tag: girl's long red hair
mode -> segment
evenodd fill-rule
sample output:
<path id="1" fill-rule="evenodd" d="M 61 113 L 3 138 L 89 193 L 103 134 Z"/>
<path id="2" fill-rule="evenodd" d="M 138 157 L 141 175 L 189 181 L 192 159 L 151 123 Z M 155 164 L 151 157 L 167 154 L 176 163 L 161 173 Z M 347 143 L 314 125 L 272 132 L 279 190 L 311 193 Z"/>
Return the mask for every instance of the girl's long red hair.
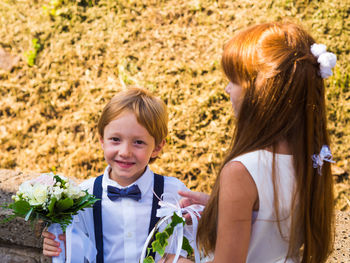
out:
<path id="1" fill-rule="evenodd" d="M 326 124 L 325 90 L 323 80 L 319 75 L 319 65 L 316 59 L 310 52 L 310 47 L 315 41 L 308 33 L 299 26 L 293 23 L 281 23 L 275 22 L 257 25 L 241 31 L 237 32 L 225 46 L 222 58 L 223 71 L 231 82 L 239 83 L 243 88 L 243 98 L 230 147 L 220 169 L 229 161 L 235 157 L 251 151 L 272 147 L 273 150 L 279 141 L 286 140 L 293 155 L 296 181 L 296 192 L 293 200 L 292 223 L 290 233 L 288 257 L 293 257 L 300 249 L 300 238 L 302 241 L 302 263 L 320 263 L 325 262 L 333 247 L 333 199 L 333 182 L 329 163 L 324 163 L 321 176 L 317 173 L 317 169 L 313 169 L 311 155 L 320 152 L 322 145 L 330 145 Z M 205 209 L 199 224 L 197 239 L 199 246 L 207 253 L 214 252 L 217 236 L 219 181 L 221 176 L 217 177 L 209 202 Z M 275 202 L 275 210 L 278 219 L 278 198 Z"/>

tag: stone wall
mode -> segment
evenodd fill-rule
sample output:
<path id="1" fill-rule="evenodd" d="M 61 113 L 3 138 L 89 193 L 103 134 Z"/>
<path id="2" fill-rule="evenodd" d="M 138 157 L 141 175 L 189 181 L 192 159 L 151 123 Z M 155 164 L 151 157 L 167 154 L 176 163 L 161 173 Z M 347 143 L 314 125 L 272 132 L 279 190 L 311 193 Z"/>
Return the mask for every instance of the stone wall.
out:
<path id="1" fill-rule="evenodd" d="M 27 222 L 22 219 L 15 219 L 7 224 L 0 224 L 0 263 L 41 263 L 52 262 L 49 258 L 43 256 L 42 251 L 41 226 L 34 228 Z M 336 223 L 336 242 L 334 252 L 329 259 L 327 263 L 350 263 L 350 232 L 349 227 L 350 217 L 350 213 L 346 212 L 337 212 Z M 11 197 L 17 190 L 19 185 L 25 181 L 38 176 L 38 174 L 32 173 L 25 173 L 8 170 L 0 170 L 0 205 L 6 203 L 11 202 Z M 9 211 L 2 209 L 0 211 L 0 222 L 4 219 L 6 215 L 9 215 Z"/>
<path id="2" fill-rule="evenodd" d="M 5 263 L 38 263 L 51 262 L 50 259 L 42 255 L 42 239 L 40 236 L 41 232 L 38 226 L 34 227 L 28 222 L 25 222 L 24 219 L 18 218 L 6 223 L 0 223 L 0 262 Z M 18 172 L 7 170 L 0 170 L 0 205 L 11 202 L 11 196 L 17 191 L 18 187 L 22 182 L 38 175 L 39 174 L 25 174 Z M 0 221 L 4 220 L 4 217 L 12 213 L 8 210 L 0 209 Z"/>

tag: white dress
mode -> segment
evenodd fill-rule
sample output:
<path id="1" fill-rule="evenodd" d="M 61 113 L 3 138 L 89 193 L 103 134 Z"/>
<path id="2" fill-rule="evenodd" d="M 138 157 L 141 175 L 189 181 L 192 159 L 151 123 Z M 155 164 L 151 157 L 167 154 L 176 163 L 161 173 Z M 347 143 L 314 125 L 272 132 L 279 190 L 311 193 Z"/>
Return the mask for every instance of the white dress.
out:
<path id="1" fill-rule="evenodd" d="M 291 202 L 294 191 L 295 179 L 293 164 L 293 158 L 291 155 L 275 154 L 276 174 L 276 181 L 278 193 L 280 220 L 280 224 L 283 237 L 282 237 L 277 224 L 275 214 L 272 175 L 272 169 L 273 153 L 265 150 L 259 150 L 236 157 L 232 161 L 240 161 L 249 172 L 255 182 L 258 191 L 259 201 L 259 211 L 253 213 L 253 218 L 251 232 L 251 236 L 247 258 L 247 263 L 281 263 L 285 262 L 286 256 L 288 251 L 288 243 L 291 220 Z M 287 263 L 296 262 L 290 259 L 286 261 Z"/>

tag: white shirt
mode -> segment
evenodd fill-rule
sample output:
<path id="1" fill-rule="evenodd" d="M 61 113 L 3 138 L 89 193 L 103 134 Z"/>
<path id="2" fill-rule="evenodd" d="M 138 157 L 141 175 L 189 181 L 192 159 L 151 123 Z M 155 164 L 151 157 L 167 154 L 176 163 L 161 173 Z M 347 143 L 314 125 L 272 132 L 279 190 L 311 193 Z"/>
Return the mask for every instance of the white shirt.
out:
<path id="1" fill-rule="evenodd" d="M 146 171 L 140 178 L 128 187 L 136 183 L 141 190 L 141 198 L 138 202 L 130 198 L 122 198 L 112 201 L 107 197 L 107 186 L 110 185 L 120 188 L 126 188 L 121 186 L 116 181 L 109 179 L 109 172 L 110 166 L 105 169 L 102 181 L 102 219 L 104 258 L 104 263 L 138 263 L 142 249 L 148 235 L 152 207 L 154 174 L 147 165 Z M 91 241 L 95 244 L 94 231 L 93 212 L 93 208 L 88 208 L 78 214 L 74 219 L 73 227 L 77 227 L 89 237 Z M 177 194 L 178 190 L 188 190 L 184 184 L 179 180 L 173 177 L 168 177 L 164 176 L 164 193 L 168 193 L 164 197 L 164 201 L 174 202 L 174 197 L 179 201 L 181 197 Z M 93 186 L 95 178 L 92 178 L 85 181 L 81 184 L 81 188 L 88 190 L 89 193 L 93 194 Z M 174 253 L 174 249 L 170 248 L 166 251 Z M 157 254 L 156 261 L 160 259 Z"/>

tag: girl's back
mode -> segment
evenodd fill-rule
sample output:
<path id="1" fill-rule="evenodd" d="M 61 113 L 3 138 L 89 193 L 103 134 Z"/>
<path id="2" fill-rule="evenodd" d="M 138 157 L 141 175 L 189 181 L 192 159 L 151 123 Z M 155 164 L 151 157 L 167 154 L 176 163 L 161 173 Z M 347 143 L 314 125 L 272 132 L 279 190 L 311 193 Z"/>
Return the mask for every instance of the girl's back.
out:
<path id="1" fill-rule="evenodd" d="M 259 210 L 253 212 L 252 221 L 252 229 L 247 260 L 248 263 L 255 263 L 285 262 L 286 257 L 288 250 L 288 242 L 291 219 L 291 210 L 292 197 L 294 192 L 295 182 L 295 178 L 293 164 L 293 156 L 284 154 L 275 154 L 276 167 L 275 171 L 276 181 L 276 187 L 278 194 L 278 206 L 280 223 L 278 226 L 275 210 L 274 188 L 272 176 L 273 153 L 265 150 L 258 150 L 237 157 L 232 160 L 241 162 L 246 168 L 255 182 L 258 191 L 259 201 Z"/>

